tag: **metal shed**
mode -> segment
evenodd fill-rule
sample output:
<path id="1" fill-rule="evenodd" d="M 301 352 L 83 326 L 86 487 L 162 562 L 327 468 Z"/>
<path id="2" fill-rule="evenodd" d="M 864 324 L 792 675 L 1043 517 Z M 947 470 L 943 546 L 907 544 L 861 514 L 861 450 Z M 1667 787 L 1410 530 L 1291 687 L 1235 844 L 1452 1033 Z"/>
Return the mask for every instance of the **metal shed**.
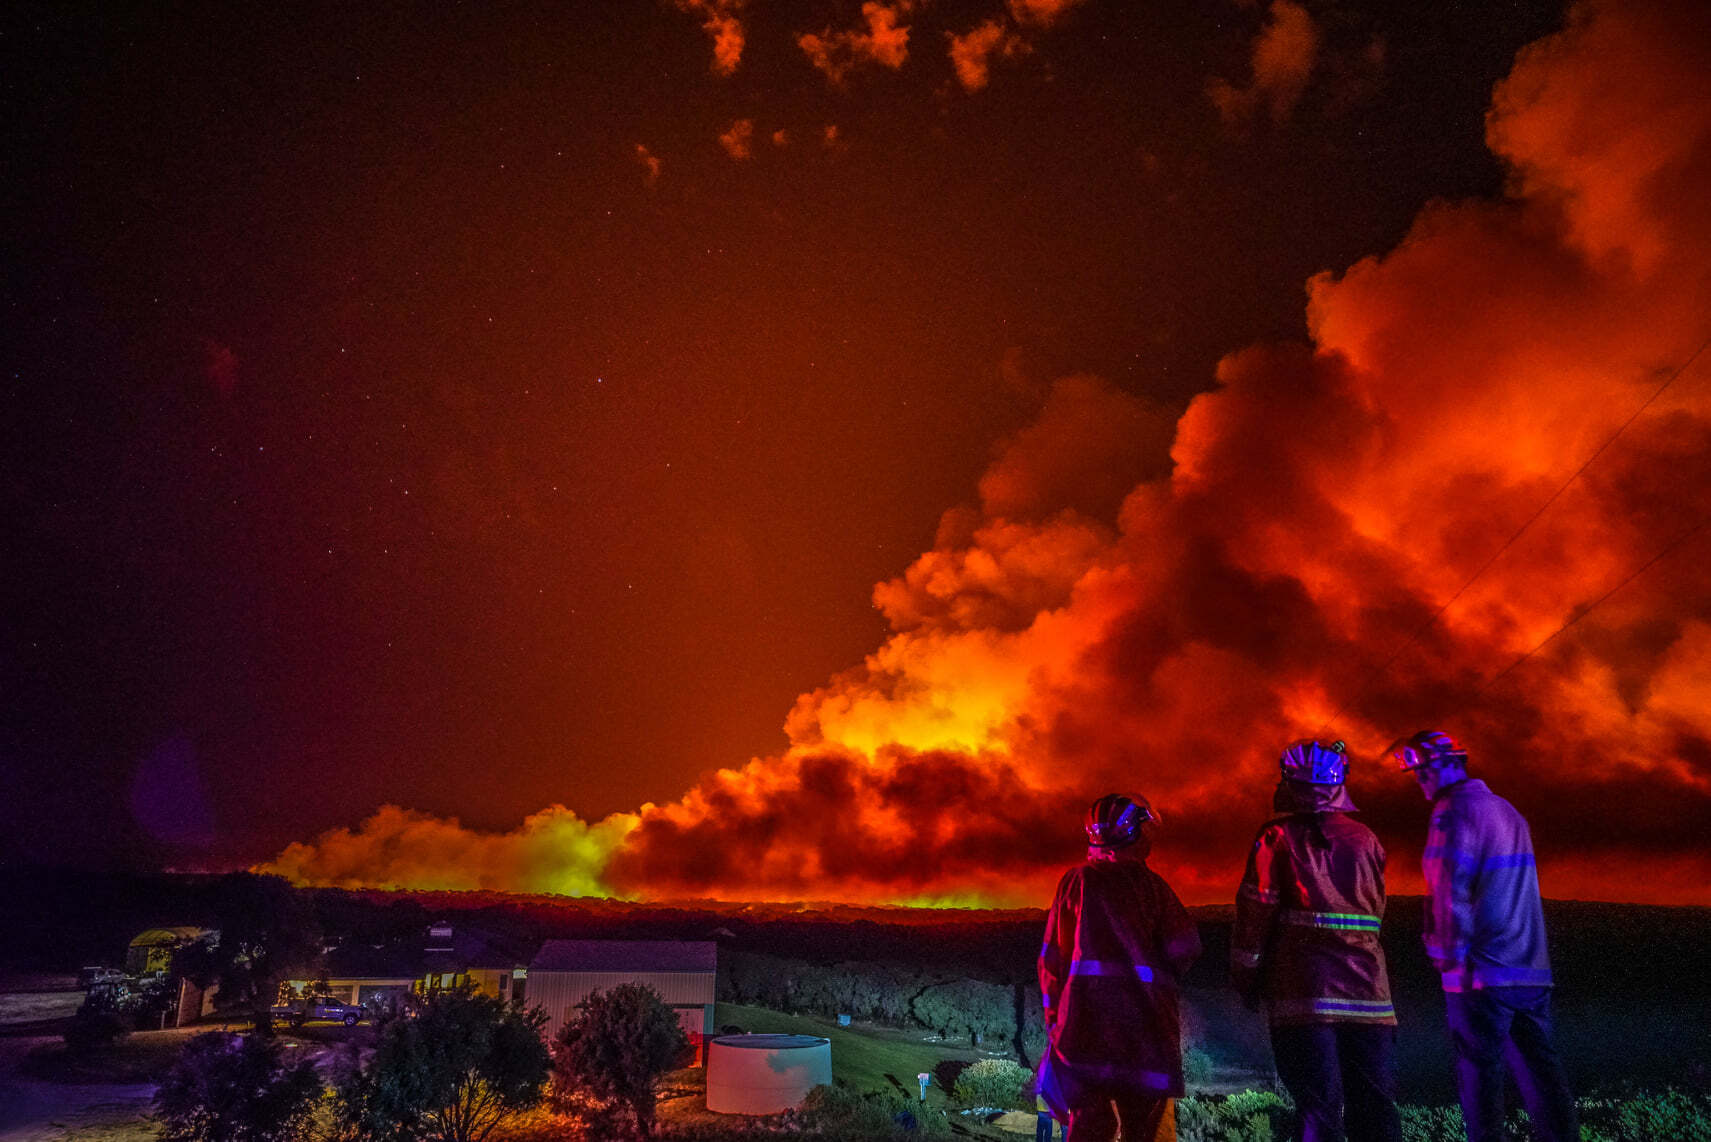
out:
<path id="1" fill-rule="evenodd" d="M 542 1007 L 549 1019 L 542 1031 L 551 1039 L 575 1011 L 576 1005 L 596 991 L 605 990 L 624 982 L 651 986 L 676 1013 L 695 1050 L 697 1063 L 704 1060 L 704 1045 L 714 1028 L 716 945 L 713 941 L 548 940 L 528 968 L 528 1005 Z"/>

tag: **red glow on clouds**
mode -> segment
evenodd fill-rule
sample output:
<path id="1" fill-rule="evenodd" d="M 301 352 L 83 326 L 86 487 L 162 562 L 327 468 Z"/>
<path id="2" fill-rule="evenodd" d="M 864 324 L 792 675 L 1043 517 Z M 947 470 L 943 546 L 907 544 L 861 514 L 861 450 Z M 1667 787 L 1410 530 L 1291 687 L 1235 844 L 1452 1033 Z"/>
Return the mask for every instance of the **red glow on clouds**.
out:
<path id="1" fill-rule="evenodd" d="M 1711 566 L 1705 533 L 1688 539 L 1517 669 L 1504 670 L 1711 513 L 1711 389 L 1704 360 L 1684 372 L 1459 599 L 1460 589 L 1703 342 L 1711 301 L 1711 63 L 1693 17 L 1650 5 L 1582 4 L 1562 32 L 1527 49 L 1493 98 L 1487 140 L 1511 171 L 1512 198 L 1431 205 L 1395 250 L 1309 282 L 1310 345 L 1252 345 L 1224 358 L 1214 387 L 1176 416 L 1094 377 L 1060 379 L 1033 425 L 1003 444 L 978 487 L 980 504 L 946 512 L 935 547 L 873 592 L 892 633 L 864 662 L 800 698 L 787 717 L 788 751 L 708 775 L 676 801 L 589 824 L 557 806 L 498 836 L 394 808 L 286 851 L 267 867 L 304 882 L 679 897 L 1015 904 L 1040 902 L 1076 845 L 1080 806 L 1109 789 L 1140 790 L 1164 810 L 1155 860 L 1189 900 L 1227 900 L 1253 829 L 1265 816 L 1278 746 L 1331 720 L 1358 760 L 1352 790 L 1392 850 L 1393 891 L 1418 890 L 1412 867 L 1425 810 L 1413 789 L 1372 760 L 1399 733 L 1442 724 L 1471 742 L 1475 767 L 1532 819 L 1549 895 L 1711 903 Z M 908 5 L 868 5 L 865 28 L 816 37 L 827 71 L 903 58 Z M 1254 98 L 1288 58 L 1255 47 Z M 1294 18 L 1279 0 L 1273 29 Z"/>

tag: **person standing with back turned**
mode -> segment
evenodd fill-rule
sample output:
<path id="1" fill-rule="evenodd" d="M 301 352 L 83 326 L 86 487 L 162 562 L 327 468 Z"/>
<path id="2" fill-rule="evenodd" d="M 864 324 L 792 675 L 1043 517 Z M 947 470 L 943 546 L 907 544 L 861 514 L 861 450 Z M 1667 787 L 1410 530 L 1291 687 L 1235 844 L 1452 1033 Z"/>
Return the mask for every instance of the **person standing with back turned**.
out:
<path id="1" fill-rule="evenodd" d="M 1169 1137 L 1171 1100 L 1184 1094 L 1178 990 L 1180 979 L 1202 950 L 1197 929 L 1171 887 L 1145 864 L 1151 841 L 1145 830 L 1159 819 L 1144 798 L 1110 794 L 1097 800 L 1086 814 L 1087 859 L 1061 877 L 1048 917 L 1038 967 L 1049 1044 L 1040 1063 L 1038 1091 L 1058 1118 L 1068 1120 L 1067 1142 L 1112 1142 L 1120 1127 L 1125 1142 L 1153 1142 L 1163 1125 Z"/>
<path id="2" fill-rule="evenodd" d="M 1342 742 L 1302 741 L 1284 748 L 1272 808 L 1280 815 L 1263 826 L 1255 840 L 1237 896 L 1231 951 L 1231 979 L 1250 1006 L 1266 1008 L 1278 1073 L 1296 1104 L 1296 1142 L 1402 1142 L 1395 1060 L 1396 1017 L 1391 1000 L 1385 955 L 1378 939 L 1386 903 L 1384 850 L 1372 830 L 1349 816 L 1357 810 L 1345 787 L 1348 764 Z"/>
<path id="3" fill-rule="evenodd" d="M 1510 803 L 1467 774 L 1468 751 L 1446 733 L 1426 729 L 1393 746 L 1393 758 L 1416 779 L 1433 808 L 1422 865 L 1428 892 L 1424 930 L 1426 952 L 1441 975 L 1450 1033 L 1456 1057 L 1455 1074 L 1469 1142 L 1497 1142 L 1504 1137 L 1504 1066 L 1513 1074 L 1537 1137 L 1546 1142 L 1578 1142 L 1577 1108 L 1552 1041 L 1551 991 L 1553 983 L 1534 854 L 1528 824 Z"/>

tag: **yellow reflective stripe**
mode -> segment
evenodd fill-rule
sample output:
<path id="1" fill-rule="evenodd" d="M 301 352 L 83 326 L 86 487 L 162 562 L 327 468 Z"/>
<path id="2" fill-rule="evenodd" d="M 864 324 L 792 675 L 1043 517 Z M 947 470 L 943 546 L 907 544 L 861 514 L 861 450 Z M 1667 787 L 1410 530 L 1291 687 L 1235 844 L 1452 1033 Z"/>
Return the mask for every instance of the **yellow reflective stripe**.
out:
<path id="1" fill-rule="evenodd" d="M 1342 1018 L 1371 1019 L 1391 1019 L 1395 1017 L 1394 1005 L 1388 1000 L 1361 1000 L 1342 997 L 1316 997 L 1300 999 L 1282 999 L 1273 1001 L 1269 1006 L 1273 1015 L 1311 1015 Z"/>

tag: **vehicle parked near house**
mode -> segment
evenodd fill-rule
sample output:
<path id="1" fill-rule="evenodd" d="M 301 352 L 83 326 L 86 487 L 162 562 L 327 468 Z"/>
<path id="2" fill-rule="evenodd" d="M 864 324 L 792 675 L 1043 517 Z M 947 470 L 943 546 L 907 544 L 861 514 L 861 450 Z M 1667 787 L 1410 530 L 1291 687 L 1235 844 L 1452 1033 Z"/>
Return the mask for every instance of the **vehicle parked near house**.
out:
<path id="1" fill-rule="evenodd" d="M 352 1026 L 369 1017 L 371 1013 L 362 1006 L 349 1004 L 326 998 L 315 998 L 274 1006 L 270 1009 L 273 1017 L 287 1022 L 294 1027 L 315 1020 L 329 1020 Z"/>
<path id="2" fill-rule="evenodd" d="M 86 991 L 94 988 L 115 986 L 124 979 L 124 972 L 118 968 L 103 966 L 87 966 L 80 969 L 77 978 L 77 987 Z"/>

